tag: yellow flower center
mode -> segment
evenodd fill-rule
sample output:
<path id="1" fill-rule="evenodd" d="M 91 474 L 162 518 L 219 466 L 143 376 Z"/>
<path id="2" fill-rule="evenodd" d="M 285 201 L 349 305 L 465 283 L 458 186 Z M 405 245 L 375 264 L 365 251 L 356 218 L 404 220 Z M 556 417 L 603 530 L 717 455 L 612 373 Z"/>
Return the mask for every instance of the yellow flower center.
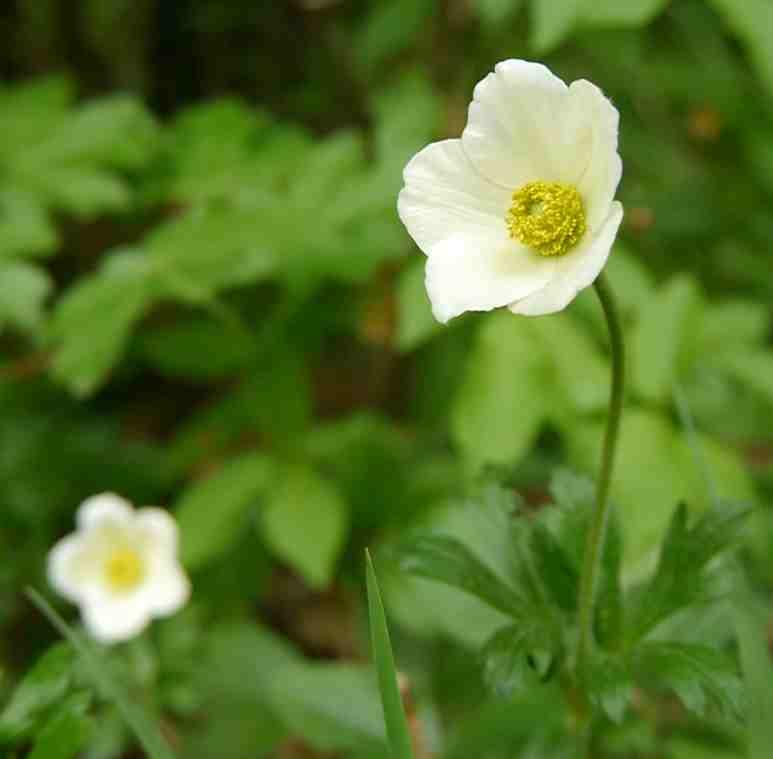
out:
<path id="1" fill-rule="evenodd" d="M 506 216 L 506 221 L 510 236 L 544 256 L 563 256 L 577 244 L 586 231 L 585 211 L 582 199 L 576 187 L 572 185 L 556 182 L 534 181 L 528 183 L 514 192 L 512 198 L 512 204 Z"/>
<path id="2" fill-rule="evenodd" d="M 105 569 L 106 580 L 111 589 L 116 592 L 124 592 L 129 591 L 136 587 L 144 577 L 145 571 L 144 563 L 140 555 L 134 550 L 130 548 L 122 548 L 113 552 L 106 562 Z"/>

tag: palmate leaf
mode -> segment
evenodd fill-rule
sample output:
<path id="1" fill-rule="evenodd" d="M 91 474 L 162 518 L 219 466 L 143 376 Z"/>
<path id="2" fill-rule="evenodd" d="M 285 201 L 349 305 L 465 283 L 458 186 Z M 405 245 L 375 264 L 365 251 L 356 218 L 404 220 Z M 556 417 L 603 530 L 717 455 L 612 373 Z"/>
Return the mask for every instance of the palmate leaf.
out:
<path id="1" fill-rule="evenodd" d="M 557 470 L 551 477 L 550 490 L 554 503 L 542 508 L 532 526 L 531 548 L 538 574 L 558 606 L 571 615 L 576 608 L 579 579 L 585 547 L 585 538 L 596 497 L 595 486 L 589 478 L 576 475 L 567 470 Z M 621 640 L 623 620 L 622 595 L 620 584 L 620 572 L 622 557 L 622 539 L 617 518 L 613 511 L 608 527 L 596 600 L 595 632 L 598 643 L 607 648 L 612 648 Z"/>
<path id="2" fill-rule="evenodd" d="M 510 587 L 489 568 L 482 563 L 463 543 L 452 537 L 428 534 L 416 536 L 400 546 L 399 557 L 401 569 L 409 573 L 446 584 L 470 594 L 505 614 L 518 619 L 528 615 L 528 603 L 521 593 Z"/>
<path id="3" fill-rule="evenodd" d="M 26 196 L 37 208 L 26 217 L 46 218 L 48 209 L 57 209 L 79 216 L 92 216 L 98 212 L 124 210 L 132 206 L 133 192 L 123 173 L 142 169 L 154 155 L 158 126 L 140 102 L 128 95 L 112 95 L 72 108 L 72 89 L 66 79 L 35 80 L 13 88 L 0 88 L 0 101 L 7 130 L 0 150 L 7 185 L 12 192 Z M 33 236 L 27 228 L 23 239 L 30 247 L 22 246 L 18 252 L 23 255 L 49 252 L 51 241 L 42 221 Z"/>
<path id="4" fill-rule="evenodd" d="M 631 616 L 631 621 L 627 634 L 632 642 L 641 639 L 671 615 L 692 604 L 709 598 L 704 569 L 709 561 L 730 545 L 737 537 L 740 529 L 751 508 L 745 504 L 720 503 L 701 517 L 693 527 L 688 527 L 687 507 L 683 503 L 678 506 L 674 513 L 661 550 L 661 554 L 655 573 L 639 594 Z"/>
<path id="5" fill-rule="evenodd" d="M 548 678 L 551 671 L 560 654 L 560 640 L 553 629 L 544 627 L 540 618 L 536 617 L 501 629 L 485 645 L 481 654 L 484 665 L 483 677 L 488 687 L 498 696 L 508 698 L 532 691 Z"/>
<path id="6" fill-rule="evenodd" d="M 632 655 L 632 669 L 638 682 L 645 687 L 666 688 L 674 691 L 688 709 L 700 715 L 705 714 L 708 707 L 713 706 L 729 717 L 738 718 L 742 711 L 742 686 L 735 664 L 720 651 L 703 645 L 673 642 L 650 642 L 638 646 Z"/>
<path id="7" fill-rule="evenodd" d="M 366 549 L 366 573 L 368 604 L 372 651 L 376 666 L 387 735 L 391 751 L 392 759 L 413 759 L 412 743 L 403 706 L 385 614 L 371 555 Z"/>
<path id="8" fill-rule="evenodd" d="M 633 677 L 627 662 L 623 657 L 608 654 L 598 649 L 592 656 L 587 680 L 588 694 L 592 703 L 610 719 L 618 723 L 622 721 L 629 704 L 633 690 Z"/>

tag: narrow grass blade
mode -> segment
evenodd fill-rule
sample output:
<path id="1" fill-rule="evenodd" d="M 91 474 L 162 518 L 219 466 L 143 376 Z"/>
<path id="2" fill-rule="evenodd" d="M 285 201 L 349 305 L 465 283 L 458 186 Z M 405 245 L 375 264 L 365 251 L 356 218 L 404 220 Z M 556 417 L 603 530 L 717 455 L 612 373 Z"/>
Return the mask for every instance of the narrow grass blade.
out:
<path id="1" fill-rule="evenodd" d="M 769 759 L 773 745 L 773 669 L 764 632 L 766 622 L 754 612 L 748 602 L 740 602 L 735 605 L 736 626 L 740 650 L 740 655 L 746 690 L 747 712 L 748 755 L 749 759 Z"/>
<path id="2" fill-rule="evenodd" d="M 94 648 L 71 628 L 41 595 L 29 587 L 26 592 L 31 601 L 58 631 L 61 635 L 67 639 L 81 658 L 94 684 L 104 697 L 112 701 L 128 726 L 132 730 L 149 759 L 175 759 L 173 752 L 144 712 L 135 704 L 115 680 Z"/>
<path id="3" fill-rule="evenodd" d="M 371 642 L 375 661 L 390 751 L 393 759 L 413 759 L 412 745 L 398 684 L 386 618 L 370 553 L 366 549 L 366 575 Z"/>

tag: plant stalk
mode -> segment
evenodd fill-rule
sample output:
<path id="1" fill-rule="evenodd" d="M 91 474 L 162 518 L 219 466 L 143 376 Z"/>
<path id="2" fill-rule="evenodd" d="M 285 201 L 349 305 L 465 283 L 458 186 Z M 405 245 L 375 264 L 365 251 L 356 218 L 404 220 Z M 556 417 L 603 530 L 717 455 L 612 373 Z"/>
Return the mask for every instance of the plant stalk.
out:
<path id="1" fill-rule="evenodd" d="M 622 412 L 625 367 L 624 346 L 621 323 L 613 295 L 603 274 L 597 278 L 594 287 L 604 313 L 609 331 L 612 360 L 612 379 L 609 410 L 600 471 L 597 487 L 596 506 L 587 536 L 579 592 L 579 633 L 576 666 L 579 678 L 585 678 L 588 657 L 594 642 L 593 637 L 594 608 L 598 579 L 610 510 L 609 490 Z"/>

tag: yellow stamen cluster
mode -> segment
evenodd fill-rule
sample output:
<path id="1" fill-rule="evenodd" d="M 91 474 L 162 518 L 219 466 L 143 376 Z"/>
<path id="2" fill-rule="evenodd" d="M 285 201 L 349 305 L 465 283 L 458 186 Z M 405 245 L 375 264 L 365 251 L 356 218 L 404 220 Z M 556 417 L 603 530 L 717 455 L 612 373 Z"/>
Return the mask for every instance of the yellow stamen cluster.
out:
<path id="1" fill-rule="evenodd" d="M 129 548 L 123 548 L 113 552 L 107 560 L 105 566 L 105 576 L 108 584 L 114 592 L 126 592 L 131 590 L 141 582 L 145 573 L 145 567 L 142 558 L 136 551 Z"/>
<path id="2" fill-rule="evenodd" d="M 582 199 L 577 189 L 573 185 L 556 182 L 534 181 L 525 185 L 513 193 L 511 207 L 507 214 L 506 221 L 510 236 L 544 256 L 562 256 L 577 244 L 586 231 L 585 211 Z"/>

